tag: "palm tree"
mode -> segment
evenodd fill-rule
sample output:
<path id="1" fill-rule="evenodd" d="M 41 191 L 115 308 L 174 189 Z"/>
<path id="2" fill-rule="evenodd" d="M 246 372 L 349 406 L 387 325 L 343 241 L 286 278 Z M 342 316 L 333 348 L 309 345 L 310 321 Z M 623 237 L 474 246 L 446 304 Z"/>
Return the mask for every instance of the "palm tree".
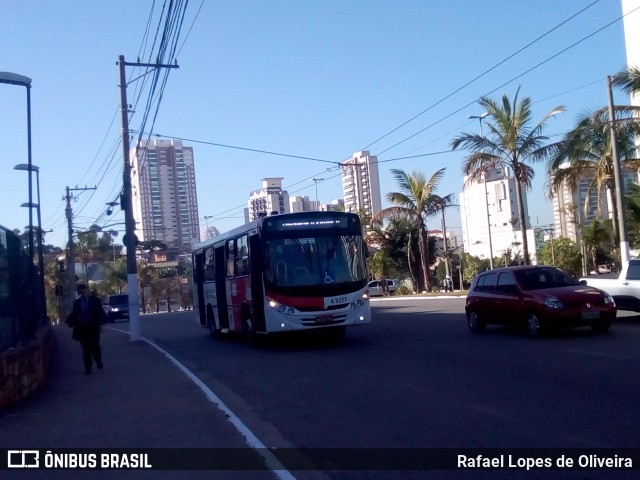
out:
<path id="1" fill-rule="evenodd" d="M 530 259 L 526 232 L 527 228 L 523 199 L 523 189 L 530 188 L 534 170 L 527 162 L 537 162 L 545 159 L 552 153 L 545 144 L 548 138 L 542 134 L 548 119 L 563 111 L 564 106 L 557 106 L 543 117 L 534 127 L 530 126 L 532 122 L 531 101 L 528 97 L 519 102 L 518 97 L 519 87 L 512 102 L 504 94 L 501 104 L 487 97 L 481 97 L 479 104 L 488 114 L 485 124 L 490 132 L 487 136 L 463 133 L 452 140 L 452 150 L 462 147 L 473 152 L 464 159 L 462 169 L 467 178 L 468 183 L 478 182 L 495 169 L 510 169 L 514 176 L 519 222 L 522 237 L 525 265 L 530 264 Z"/>
<path id="2" fill-rule="evenodd" d="M 587 213 L 591 196 L 600 199 L 606 191 L 611 195 L 612 215 L 614 223 L 614 231 L 618 237 L 618 207 L 615 194 L 614 161 L 612 154 L 609 115 L 605 108 L 594 113 L 583 115 L 574 129 L 566 134 L 562 140 L 551 146 L 557 150 L 549 159 L 547 167 L 550 194 L 554 195 L 566 184 L 572 192 L 578 189 L 582 181 L 589 181 L 588 192 L 584 207 Z M 616 107 L 616 130 L 617 150 L 622 170 L 634 171 L 640 168 L 640 160 L 637 159 L 635 141 L 640 130 L 640 125 L 633 121 L 625 107 Z M 598 201 L 598 212 L 600 207 L 600 201 Z"/>
<path id="3" fill-rule="evenodd" d="M 626 204 L 626 211 L 627 213 L 626 218 L 629 223 L 629 235 L 632 248 L 638 248 L 640 245 L 640 185 L 636 184 L 632 184 L 630 188 L 626 192 L 625 198 Z"/>
<path id="4" fill-rule="evenodd" d="M 387 194 L 387 199 L 396 205 L 382 210 L 372 217 L 372 222 L 380 222 L 384 219 L 399 218 L 409 219 L 418 229 L 419 239 L 418 245 L 420 254 L 420 259 L 424 288 L 428 291 L 432 290 L 428 272 L 428 251 L 426 225 L 426 218 L 437 213 L 442 206 L 452 203 L 453 193 L 443 197 L 435 194 L 437 187 L 444 175 L 446 168 L 441 168 L 427 181 L 423 173 L 415 171 L 408 175 L 402 170 L 395 169 L 391 170 L 400 188 L 400 192 L 391 192 Z"/>
<path id="5" fill-rule="evenodd" d="M 629 68 L 621 71 L 612 77 L 612 85 L 624 91 L 629 94 L 640 93 L 640 67 L 629 67 Z"/>
<path id="6" fill-rule="evenodd" d="M 602 222 L 594 220 L 589 224 L 582 228 L 581 234 L 587 250 L 590 254 L 594 269 L 597 273 L 598 270 L 597 261 L 597 251 L 598 247 L 605 247 L 610 242 L 612 235 L 611 225 L 608 221 Z"/>

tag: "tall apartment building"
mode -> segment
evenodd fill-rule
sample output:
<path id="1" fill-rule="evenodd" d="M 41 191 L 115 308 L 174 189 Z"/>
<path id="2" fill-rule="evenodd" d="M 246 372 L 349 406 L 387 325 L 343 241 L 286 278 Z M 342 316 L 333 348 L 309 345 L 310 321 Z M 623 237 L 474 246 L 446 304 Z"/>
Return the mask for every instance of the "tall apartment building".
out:
<path id="1" fill-rule="evenodd" d="M 568 186 L 564 185 L 554 195 L 552 202 L 554 221 L 554 238 L 564 237 L 576 242 L 580 239 L 580 228 L 587 225 L 595 219 L 612 218 L 611 196 L 609 190 L 603 190 L 599 198 L 596 192 L 589 193 L 589 186 L 593 177 L 585 177 L 579 182 L 577 191 L 572 192 Z M 638 183 L 638 172 L 622 171 L 623 188 L 628 189 L 631 184 Z"/>
<path id="2" fill-rule="evenodd" d="M 475 182 L 469 185 L 463 184 L 463 190 L 459 196 L 461 211 L 464 250 L 471 255 L 483 258 L 500 257 L 507 251 L 521 254 L 522 236 L 520 228 L 515 186 L 515 179 L 507 169 L 498 169 L 487 175 L 486 182 Z M 535 244 L 528 215 L 527 193 L 523 190 L 523 199 L 530 257 L 533 263 L 535 259 Z"/>
<path id="3" fill-rule="evenodd" d="M 282 177 L 272 177 L 262 179 L 262 188 L 251 192 L 248 202 L 248 210 L 247 208 L 248 217 L 246 220 L 251 221 L 262 215 L 281 214 L 290 213 L 289 196 L 287 191 L 282 189 Z"/>
<path id="4" fill-rule="evenodd" d="M 640 68 L 640 15 L 637 11 L 632 13 L 632 11 L 640 7 L 640 0 L 622 0 L 622 7 L 625 43 L 627 61 L 627 65 L 631 67 Z M 631 96 L 631 105 L 640 106 L 640 91 Z"/>
<path id="5" fill-rule="evenodd" d="M 290 213 L 294 213 L 312 211 L 318 211 L 318 202 L 310 200 L 308 196 L 294 196 L 289 198 Z"/>
<path id="6" fill-rule="evenodd" d="M 380 211 L 382 207 L 377 157 L 373 156 L 367 151 L 360 151 L 353 154 L 351 158 L 341 163 L 342 171 L 342 180 L 345 211 L 357 213 L 362 211 L 371 216 Z"/>
<path id="7" fill-rule="evenodd" d="M 193 151 L 192 147 L 185 147 L 180 140 L 166 139 L 154 139 L 139 144 L 137 149 L 132 147 L 130 157 L 132 161 L 132 190 L 133 212 L 136 223 L 136 235 L 142 241 L 157 240 L 166 244 L 168 248 L 184 250 L 200 240 L 197 198 Z"/>

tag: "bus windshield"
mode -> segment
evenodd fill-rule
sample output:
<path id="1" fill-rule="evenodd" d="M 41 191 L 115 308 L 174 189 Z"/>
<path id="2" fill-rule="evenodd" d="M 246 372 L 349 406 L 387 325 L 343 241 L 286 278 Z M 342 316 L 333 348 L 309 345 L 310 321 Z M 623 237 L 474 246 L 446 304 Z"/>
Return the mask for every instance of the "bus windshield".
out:
<path id="1" fill-rule="evenodd" d="M 271 239 L 266 241 L 265 278 L 268 284 L 281 287 L 296 286 L 308 286 L 339 283 L 349 283 L 362 281 L 365 277 L 365 267 L 363 242 L 361 237 L 357 235 L 329 236 L 286 238 Z"/>

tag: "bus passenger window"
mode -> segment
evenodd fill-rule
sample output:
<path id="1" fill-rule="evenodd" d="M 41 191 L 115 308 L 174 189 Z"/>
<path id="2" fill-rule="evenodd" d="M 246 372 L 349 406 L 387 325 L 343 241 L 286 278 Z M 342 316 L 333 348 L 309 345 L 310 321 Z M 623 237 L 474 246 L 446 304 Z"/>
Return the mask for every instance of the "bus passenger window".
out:
<path id="1" fill-rule="evenodd" d="M 235 274 L 238 276 L 249 275 L 249 261 L 248 240 L 248 236 L 242 236 L 236 240 Z"/>
<path id="2" fill-rule="evenodd" d="M 214 281 L 215 279 L 214 251 L 213 247 L 210 247 L 205 250 L 204 280 L 205 281 Z"/>
<path id="3" fill-rule="evenodd" d="M 227 278 L 233 277 L 235 273 L 235 255 L 234 240 L 228 240 L 226 248 L 226 274 Z"/>

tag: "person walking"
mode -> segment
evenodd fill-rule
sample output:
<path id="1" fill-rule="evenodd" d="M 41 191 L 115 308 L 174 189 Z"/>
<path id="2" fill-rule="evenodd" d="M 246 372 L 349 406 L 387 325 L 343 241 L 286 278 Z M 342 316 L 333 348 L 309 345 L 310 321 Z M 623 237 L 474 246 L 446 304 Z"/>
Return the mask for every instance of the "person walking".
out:
<path id="1" fill-rule="evenodd" d="M 100 337 L 102 326 L 106 320 L 106 315 L 103 308 L 102 303 L 98 297 L 90 294 L 87 285 L 82 284 L 77 287 L 79 298 L 74 301 L 72 312 L 69 314 L 68 321 L 69 326 L 73 328 L 73 339 L 79 341 L 82 347 L 82 352 L 86 375 L 91 374 L 93 361 L 94 359 L 98 369 L 102 369 L 103 367 L 100 343 Z"/>
<path id="2" fill-rule="evenodd" d="M 445 292 L 453 292 L 453 281 L 452 279 L 448 274 L 445 279 Z"/>

